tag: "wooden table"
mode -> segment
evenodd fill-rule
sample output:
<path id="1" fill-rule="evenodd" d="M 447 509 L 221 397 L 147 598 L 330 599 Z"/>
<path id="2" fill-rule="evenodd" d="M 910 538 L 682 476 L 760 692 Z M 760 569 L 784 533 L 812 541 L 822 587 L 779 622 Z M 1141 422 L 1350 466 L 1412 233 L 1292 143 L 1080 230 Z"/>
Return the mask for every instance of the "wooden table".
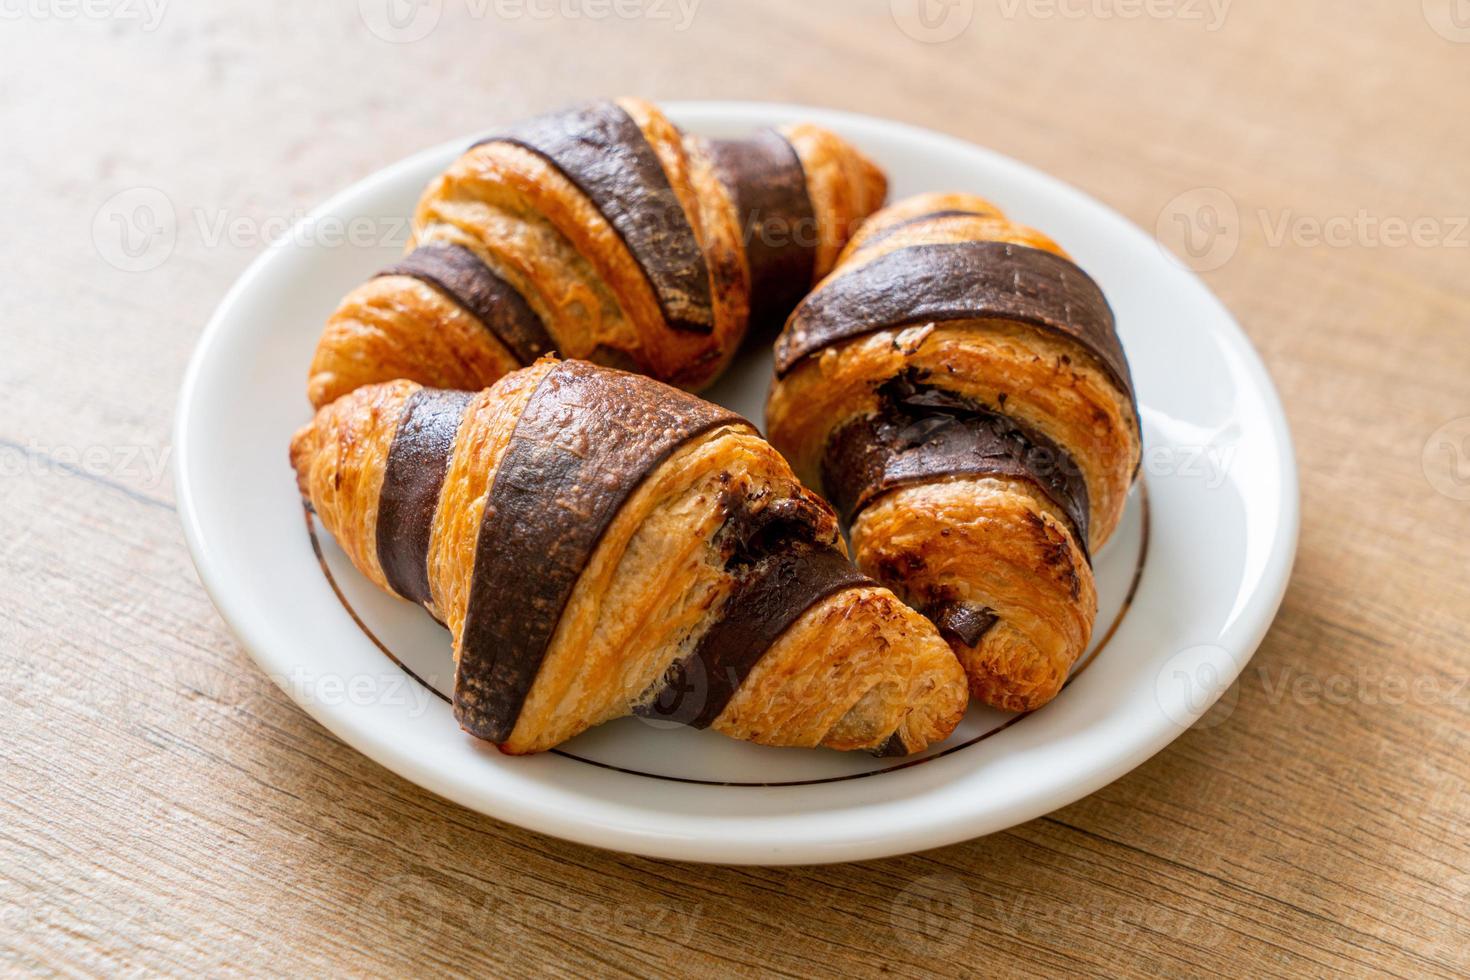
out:
<path id="1" fill-rule="evenodd" d="M 1470 328 L 1466 99 L 1470 46 L 1447 1 L 1375 3 L 1166 0 L 936 0 L 927 20 L 888 0 L 683 0 L 623 0 L 448 0 L 393 23 L 376 0 L 306 3 L 23 0 L 0 5 L 0 390 L 0 761 L 0 969 L 116 972 L 719 974 L 1017 973 L 1448 974 L 1470 971 Z M 1190 253 L 1262 351 L 1291 415 L 1302 467 L 1304 518 L 1297 572 L 1276 626 L 1224 706 L 1140 769 L 1084 801 L 1003 834 L 924 854 L 860 865 L 769 870 L 687 866 L 601 853 L 509 827 L 441 801 L 359 756 L 309 720 L 251 664 L 203 594 L 180 535 L 167 459 L 176 388 L 209 311 L 270 235 L 330 193 L 418 148 L 588 95 L 626 92 L 657 98 L 755 98 L 837 106 L 910 121 L 984 143 L 1073 182 Z M 161 260 L 141 234 L 159 194 L 176 215 L 176 239 Z"/>

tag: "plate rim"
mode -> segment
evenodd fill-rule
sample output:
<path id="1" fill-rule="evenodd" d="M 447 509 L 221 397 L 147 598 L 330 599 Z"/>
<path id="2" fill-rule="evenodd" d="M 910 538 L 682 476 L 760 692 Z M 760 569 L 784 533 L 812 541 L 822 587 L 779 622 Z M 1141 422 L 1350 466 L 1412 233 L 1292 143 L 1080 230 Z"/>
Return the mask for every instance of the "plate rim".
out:
<path id="1" fill-rule="evenodd" d="M 250 656 L 302 710 L 352 748 L 400 776 L 466 808 L 542 833 L 591 846 L 665 859 L 732 864 L 792 865 L 872 859 L 943 846 L 1001 830 L 1053 811 L 1097 791 L 1151 758 L 1188 728 L 1157 726 L 1100 765 L 1045 793 L 1032 791 L 989 813 L 947 814 L 917 828 L 906 825 L 881 834 L 848 832 L 839 838 L 787 841 L 762 832 L 737 840 L 719 836 L 719 832 L 671 834 L 603 820 L 572 817 L 548 799 L 533 803 L 485 794 L 423 766 L 356 721 L 351 712 L 294 696 L 284 684 L 262 632 L 209 545 L 189 475 L 193 459 L 191 412 L 213 349 L 225 334 L 232 312 L 277 262 L 287 261 L 288 250 L 272 245 L 256 256 L 226 292 L 198 338 L 180 387 L 173 429 L 173 470 L 176 500 L 185 540 L 207 595 Z M 1232 680 L 1243 671 L 1272 625 L 1289 583 L 1300 536 L 1299 476 L 1289 423 L 1275 385 L 1257 351 L 1234 317 L 1197 273 L 1183 271 L 1219 311 L 1222 333 L 1253 382 L 1280 448 L 1275 462 L 1280 478 L 1276 517 L 1281 525 L 1250 601 L 1260 611 L 1242 638 Z M 670 115 L 720 116 L 731 123 L 769 124 L 773 119 L 799 117 L 829 126 L 886 130 L 909 146 L 941 146 L 956 152 L 984 155 L 1002 166 L 1018 168 L 1069 197 L 1080 197 L 1110 217 L 1114 224 L 1157 245 L 1142 229 L 1104 202 L 1031 165 L 958 137 L 907 123 L 848 111 L 789 103 L 717 100 L 661 102 Z M 350 184 L 310 210 L 300 221 L 312 222 L 343 207 L 346 201 L 402 179 L 402 174 L 474 140 L 474 134 L 417 151 Z M 1192 713 L 1196 719 L 1205 713 L 1228 685 L 1223 684 Z M 741 818 L 764 827 L 776 817 Z M 679 819 L 695 824 L 711 818 L 686 814 Z"/>

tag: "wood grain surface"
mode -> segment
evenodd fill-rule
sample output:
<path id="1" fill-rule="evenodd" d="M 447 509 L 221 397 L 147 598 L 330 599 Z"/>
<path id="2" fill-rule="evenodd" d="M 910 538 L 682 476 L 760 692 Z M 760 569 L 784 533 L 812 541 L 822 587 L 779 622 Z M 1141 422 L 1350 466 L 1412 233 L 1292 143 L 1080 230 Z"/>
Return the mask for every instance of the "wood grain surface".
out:
<path id="1" fill-rule="evenodd" d="M 932 0 L 925 20 L 908 0 L 427 0 L 385 20 L 385 1 L 169 3 L 165 0 L 9 0 L 0 4 L 0 763 L 0 972 L 573 975 L 881 974 L 1464 975 L 1470 965 L 1470 247 L 1469 11 L 1462 0 L 1345 3 L 1321 0 Z M 1073 806 L 1005 833 L 920 855 L 857 865 L 777 870 L 685 866 L 602 853 L 528 833 L 450 805 L 367 761 L 312 722 L 252 666 L 203 593 L 182 540 L 167 463 L 175 396 L 186 360 L 210 312 L 245 265 L 309 206 L 413 150 L 588 95 L 787 100 L 863 111 L 944 130 L 1022 159 L 1087 190 L 1189 255 L 1258 345 L 1284 396 L 1302 463 L 1304 517 L 1299 560 L 1280 618 L 1243 678 L 1204 721 L 1134 773 Z"/>

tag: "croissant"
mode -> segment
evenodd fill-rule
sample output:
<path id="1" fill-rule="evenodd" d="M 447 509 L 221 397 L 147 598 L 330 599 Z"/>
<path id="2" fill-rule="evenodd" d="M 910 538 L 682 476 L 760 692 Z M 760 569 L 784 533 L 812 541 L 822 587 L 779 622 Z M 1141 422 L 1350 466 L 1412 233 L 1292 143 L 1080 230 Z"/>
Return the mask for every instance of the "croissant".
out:
<path id="1" fill-rule="evenodd" d="M 408 256 L 349 293 L 328 321 L 310 368 L 308 395 L 318 409 L 360 385 L 402 378 L 441 388 L 479 389 L 548 352 L 636 371 L 695 391 L 713 380 L 728 363 L 753 321 L 778 331 L 794 304 L 831 268 L 854 227 L 884 202 L 885 175 L 849 144 L 827 131 L 804 123 L 761 132 L 749 140 L 715 141 L 685 136 L 653 104 L 633 99 L 591 103 L 522 123 L 475 145 L 429 185 L 417 206 Z"/>
<path id="2" fill-rule="evenodd" d="M 1006 710 L 1032 710 L 1053 698 L 1089 641 L 1098 605 L 1089 556 L 1115 532 L 1138 467 L 1142 440 L 1130 373 L 1109 306 L 1098 286 L 1047 236 L 1009 221 L 992 204 L 970 195 L 927 194 L 902 202 L 871 217 L 848 245 L 835 270 L 793 313 L 776 345 L 776 373 L 767 411 L 771 442 L 791 459 L 797 476 L 822 490 L 848 524 L 857 564 L 935 622 L 966 669 L 973 698 Z"/>
<path id="3" fill-rule="evenodd" d="M 477 394 L 431 389 L 403 380 L 361 388 L 323 409 L 292 439 L 291 460 L 303 495 L 358 569 L 380 587 L 423 606 L 452 632 L 456 664 L 453 707 L 462 728 L 514 755 L 545 750 L 595 725 L 632 713 L 677 721 L 766 745 L 817 746 L 903 756 L 949 735 L 968 705 L 964 673 L 936 629 L 848 562 L 832 508 L 798 483 L 784 459 L 742 418 L 696 397 L 646 378 L 582 362 L 543 358 Z"/>

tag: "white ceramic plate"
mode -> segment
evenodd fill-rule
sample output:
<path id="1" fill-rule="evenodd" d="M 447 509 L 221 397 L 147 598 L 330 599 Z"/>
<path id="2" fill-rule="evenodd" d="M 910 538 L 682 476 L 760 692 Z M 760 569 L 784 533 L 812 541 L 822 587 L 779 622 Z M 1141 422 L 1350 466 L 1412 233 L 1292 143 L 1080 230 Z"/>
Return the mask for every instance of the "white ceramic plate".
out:
<path id="1" fill-rule="evenodd" d="M 444 699 L 452 674 L 448 635 L 415 608 L 381 594 L 352 569 L 328 535 L 306 521 L 287 462 L 288 437 L 309 418 L 304 377 L 321 325 L 343 294 L 397 255 L 402 236 L 380 234 L 410 212 L 424 184 L 472 141 L 465 138 L 414 156 L 342 192 L 256 261 L 226 297 L 202 337 L 182 390 L 176 434 L 177 493 L 188 541 L 207 591 L 258 663 L 319 722 L 382 765 L 462 805 L 547 834 L 656 857 L 716 862 L 787 864 L 866 859 L 933 847 L 1004 829 L 1072 802 L 1116 779 L 1168 744 L 1226 691 L 1260 642 L 1283 596 L 1297 542 L 1297 475 L 1283 412 L 1265 370 L 1230 315 L 1195 276 L 1166 256 L 1150 237 L 1104 206 L 1032 168 L 954 139 L 894 123 L 818 109 L 733 103 L 689 103 L 669 107 L 684 128 L 712 136 L 736 136 L 759 126 L 806 119 L 838 130 L 877 159 L 893 178 L 893 200 L 923 190 L 973 191 L 1053 236 L 1100 282 L 1115 310 L 1136 381 L 1145 431 L 1144 488 L 1135 491 L 1119 534 L 1096 559 L 1101 607 L 1095 648 L 1054 703 L 1026 717 L 975 708 L 952 739 L 916 760 L 895 761 L 821 751 L 768 749 L 634 719 L 614 722 L 541 757 L 510 758 L 460 732 Z M 746 354 L 710 395 L 758 422 L 771 370 L 768 350 Z"/>

